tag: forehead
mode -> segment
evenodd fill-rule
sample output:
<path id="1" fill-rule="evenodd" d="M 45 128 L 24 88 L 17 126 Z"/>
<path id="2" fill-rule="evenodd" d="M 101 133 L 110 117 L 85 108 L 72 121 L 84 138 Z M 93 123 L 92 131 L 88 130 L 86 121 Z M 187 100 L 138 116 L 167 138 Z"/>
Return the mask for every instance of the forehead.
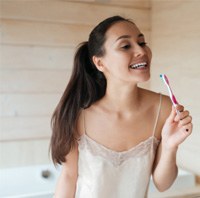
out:
<path id="1" fill-rule="evenodd" d="M 114 24 L 110 27 L 106 33 L 106 39 L 109 43 L 110 40 L 110 42 L 114 41 L 118 38 L 123 35 L 129 35 L 133 38 L 136 38 L 137 40 L 138 35 L 141 33 L 137 26 L 134 24 L 130 22 L 125 21 L 122 21 L 118 22 Z"/>

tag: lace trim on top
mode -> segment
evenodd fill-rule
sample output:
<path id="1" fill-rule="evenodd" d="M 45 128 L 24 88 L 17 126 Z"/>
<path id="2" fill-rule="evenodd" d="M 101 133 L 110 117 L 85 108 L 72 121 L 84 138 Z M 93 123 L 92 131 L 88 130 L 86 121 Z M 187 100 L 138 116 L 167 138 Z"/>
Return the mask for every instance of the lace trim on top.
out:
<path id="1" fill-rule="evenodd" d="M 95 156 L 99 156 L 111 162 L 113 165 L 118 166 L 120 165 L 127 160 L 133 157 L 139 157 L 143 156 L 149 152 L 151 152 L 151 150 L 154 154 L 160 141 L 154 136 L 151 136 L 147 139 L 141 142 L 135 146 L 130 149 L 126 151 L 118 152 L 110 149 L 98 143 L 94 140 L 85 134 L 83 134 L 80 138 L 79 142 L 78 140 L 80 150 L 87 149 L 91 154 Z"/>

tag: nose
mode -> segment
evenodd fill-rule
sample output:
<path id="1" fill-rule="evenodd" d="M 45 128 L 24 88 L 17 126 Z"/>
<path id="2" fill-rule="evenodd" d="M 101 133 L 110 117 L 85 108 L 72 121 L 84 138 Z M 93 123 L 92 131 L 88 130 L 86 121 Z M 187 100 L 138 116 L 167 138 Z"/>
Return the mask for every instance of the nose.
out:
<path id="1" fill-rule="evenodd" d="M 137 44 L 134 49 L 134 57 L 137 57 L 135 58 L 140 57 L 141 57 L 145 55 L 146 53 L 143 47 Z"/>

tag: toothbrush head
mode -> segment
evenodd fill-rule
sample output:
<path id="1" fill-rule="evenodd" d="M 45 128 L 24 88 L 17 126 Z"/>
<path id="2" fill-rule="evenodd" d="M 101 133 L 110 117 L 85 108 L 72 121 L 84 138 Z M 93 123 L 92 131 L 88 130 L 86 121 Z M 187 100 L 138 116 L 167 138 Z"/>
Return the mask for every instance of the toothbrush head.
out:
<path id="1" fill-rule="evenodd" d="M 160 76 L 165 83 L 166 84 L 169 86 L 169 81 L 166 75 L 164 74 L 160 74 Z"/>

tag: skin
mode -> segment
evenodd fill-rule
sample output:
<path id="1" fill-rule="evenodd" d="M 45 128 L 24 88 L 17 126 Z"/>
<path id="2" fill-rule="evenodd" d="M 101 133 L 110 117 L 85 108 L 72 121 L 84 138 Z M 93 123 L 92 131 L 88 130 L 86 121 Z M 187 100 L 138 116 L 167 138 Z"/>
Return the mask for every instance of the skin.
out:
<path id="1" fill-rule="evenodd" d="M 150 66 L 152 54 L 150 48 L 145 44 L 145 40 L 137 26 L 129 22 L 118 22 L 109 28 L 106 34 L 106 40 L 104 45 L 105 53 L 104 57 L 93 57 L 93 61 L 98 69 L 103 72 L 107 80 L 107 87 L 105 96 L 84 111 L 85 119 L 85 124 L 84 126 L 83 111 L 80 116 L 78 123 L 78 130 L 81 136 L 85 130 L 88 136 L 97 142 L 114 151 L 125 151 L 130 149 L 152 136 L 154 124 L 156 119 L 159 101 L 159 94 L 151 91 L 139 88 L 137 84 L 149 80 L 150 76 Z M 181 112 L 177 114 L 168 96 L 163 96 L 161 109 L 154 136 L 162 141 L 158 147 L 152 173 L 154 182 L 159 191 L 163 191 L 169 188 L 174 181 L 177 175 L 176 155 L 178 147 L 192 132 L 192 118 L 183 106 L 179 105 L 175 108 Z M 70 198 L 74 197 L 76 185 L 78 164 L 78 146 L 76 146 L 73 151 L 66 155 L 67 163 L 63 163 L 63 167 L 61 175 L 56 188 L 55 197 L 64 198 Z M 139 62 L 148 62 L 147 69 L 143 70 L 135 70 L 130 68 L 130 65 Z"/>

